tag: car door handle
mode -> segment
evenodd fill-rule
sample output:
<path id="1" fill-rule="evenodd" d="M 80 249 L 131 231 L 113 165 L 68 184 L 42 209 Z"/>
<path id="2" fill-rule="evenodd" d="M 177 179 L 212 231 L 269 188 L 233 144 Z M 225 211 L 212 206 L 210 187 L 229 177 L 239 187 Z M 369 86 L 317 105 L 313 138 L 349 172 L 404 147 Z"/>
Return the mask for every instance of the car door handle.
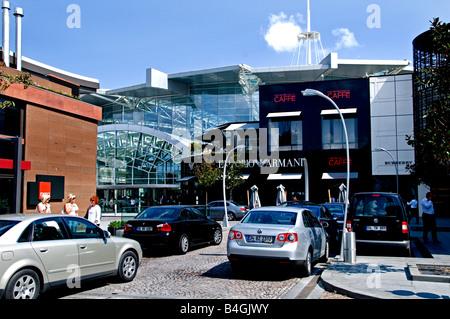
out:
<path id="1" fill-rule="evenodd" d="M 85 245 L 80 245 L 80 249 L 85 249 L 88 247 Z"/>
<path id="2" fill-rule="evenodd" d="M 40 248 L 40 252 L 44 253 L 48 251 L 48 248 Z"/>

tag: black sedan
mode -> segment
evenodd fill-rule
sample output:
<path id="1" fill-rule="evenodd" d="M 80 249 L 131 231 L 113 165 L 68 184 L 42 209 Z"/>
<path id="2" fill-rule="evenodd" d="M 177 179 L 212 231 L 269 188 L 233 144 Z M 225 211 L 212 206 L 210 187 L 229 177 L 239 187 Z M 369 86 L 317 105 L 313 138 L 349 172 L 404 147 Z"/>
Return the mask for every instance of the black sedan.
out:
<path id="1" fill-rule="evenodd" d="M 218 246 L 222 240 L 222 228 L 220 224 L 215 221 L 208 219 L 198 210 L 194 207 L 190 206 L 155 206 L 147 209 L 126 223 L 124 229 L 124 237 L 130 238 L 139 242 L 143 248 L 146 248 L 158 246 L 173 249 L 178 253 L 185 254 L 189 249 L 191 245 L 198 244 L 211 243 Z"/>
<path id="2" fill-rule="evenodd" d="M 313 212 L 322 224 L 329 236 L 331 245 L 336 246 L 339 244 L 339 235 L 340 227 L 336 219 L 332 215 L 328 209 L 328 208 L 321 204 L 315 204 L 311 202 L 295 201 L 288 201 L 281 204 L 280 206 L 284 207 L 289 206 L 293 206 L 307 208 Z M 327 224 L 323 224 L 324 221 Z"/>

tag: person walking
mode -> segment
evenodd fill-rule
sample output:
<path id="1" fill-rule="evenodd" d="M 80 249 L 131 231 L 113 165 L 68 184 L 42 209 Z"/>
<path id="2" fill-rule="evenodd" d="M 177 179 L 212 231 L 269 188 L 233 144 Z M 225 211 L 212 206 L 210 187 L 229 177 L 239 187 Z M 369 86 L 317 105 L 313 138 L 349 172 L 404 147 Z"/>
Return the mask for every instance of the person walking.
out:
<path id="1" fill-rule="evenodd" d="M 99 199 L 97 196 L 92 196 L 90 199 L 90 203 L 92 204 L 88 207 L 87 214 L 87 219 L 98 226 L 100 226 L 101 214 L 101 209 L 99 205 L 98 206 Z"/>
<path id="2" fill-rule="evenodd" d="M 423 218 L 423 239 L 426 244 L 428 241 L 428 232 L 430 231 L 432 235 L 433 243 L 440 243 L 437 237 L 436 222 L 434 208 L 432 200 L 432 193 L 428 191 L 425 198 L 421 201 L 421 205 L 423 210 L 422 220 Z"/>
<path id="3" fill-rule="evenodd" d="M 410 222 L 414 216 L 416 219 L 416 224 L 419 224 L 418 204 L 417 200 L 414 198 L 409 202 L 407 202 L 407 204 L 409 207 L 410 214 L 409 219 Z"/>

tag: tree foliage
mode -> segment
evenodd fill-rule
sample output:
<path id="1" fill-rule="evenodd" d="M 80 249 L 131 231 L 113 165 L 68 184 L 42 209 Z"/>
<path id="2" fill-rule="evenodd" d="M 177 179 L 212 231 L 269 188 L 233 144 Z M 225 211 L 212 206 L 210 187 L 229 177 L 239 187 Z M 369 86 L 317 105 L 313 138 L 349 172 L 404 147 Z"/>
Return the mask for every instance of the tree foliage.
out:
<path id="1" fill-rule="evenodd" d="M 435 18 L 432 22 L 431 30 L 433 55 L 440 63 L 431 67 L 417 71 L 426 73 L 425 80 L 420 79 L 416 79 L 416 84 L 434 88 L 436 97 L 430 104 L 424 116 L 426 122 L 426 126 L 421 132 L 415 132 L 415 137 L 407 136 L 408 144 L 415 147 L 416 152 L 420 157 L 416 159 L 416 164 L 410 167 L 411 170 L 421 181 L 431 185 L 436 178 L 443 177 L 442 173 L 448 176 L 450 165 L 450 24 L 441 22 L 439 18 Z"/>
<path id="2" fill-rule="evenodd" d="M 24 89 L 28 88 L 28 86 L 33 85 L 34 85 L 34 82 L 30 79 L 31 75 L 28 73 L 21 73 L 15 76 L 10 75 L 3 72 L 3 70 L 0 70 L 0 93 L 2 93 L 6 91 L 10 86 L 11 85 L 15 83 L 20 83 L 24 85 Z M 13 101 L 7 100 L 6 101 L 0 102 L 0 109 L 4 109 L 8 107 L 14 107 L 15 105 Z"/>

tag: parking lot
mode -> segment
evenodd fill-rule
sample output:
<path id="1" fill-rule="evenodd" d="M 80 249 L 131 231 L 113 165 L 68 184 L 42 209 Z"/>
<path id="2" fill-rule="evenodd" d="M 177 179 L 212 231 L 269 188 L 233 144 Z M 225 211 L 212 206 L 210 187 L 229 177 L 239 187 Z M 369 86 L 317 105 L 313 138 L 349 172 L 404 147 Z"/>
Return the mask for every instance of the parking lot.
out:
<path id="1" fill-rule="evenodd" d="M 226 255 L 226 245 L 228 230 L 223 230 L 224 239 L 219 246 L 209 245 L 195 247 L 185 255 L 170 255 L 163 252 L 154 252 L 146 251 L 137 276 L 133 282 L 124 284 L 107 281 L 98 281 L 82 284 L 81 289 L 73 290 L 66 289 L 48 293 L 44 298 L 81 299 L 137 298 L 135 299 L 172 298 L 201 299 L 280 299 L 287 298 L 292 299 L 296 297 L 312 278 L 299 278 L 293 273 L 271 269 L 254 269 L 247 273 L 237 276 L 232 271 Z M 314 275 L 321 271 L 322 264 L 316 264 Z M 237 222 L 231 222 L 232 225 Z"/>

